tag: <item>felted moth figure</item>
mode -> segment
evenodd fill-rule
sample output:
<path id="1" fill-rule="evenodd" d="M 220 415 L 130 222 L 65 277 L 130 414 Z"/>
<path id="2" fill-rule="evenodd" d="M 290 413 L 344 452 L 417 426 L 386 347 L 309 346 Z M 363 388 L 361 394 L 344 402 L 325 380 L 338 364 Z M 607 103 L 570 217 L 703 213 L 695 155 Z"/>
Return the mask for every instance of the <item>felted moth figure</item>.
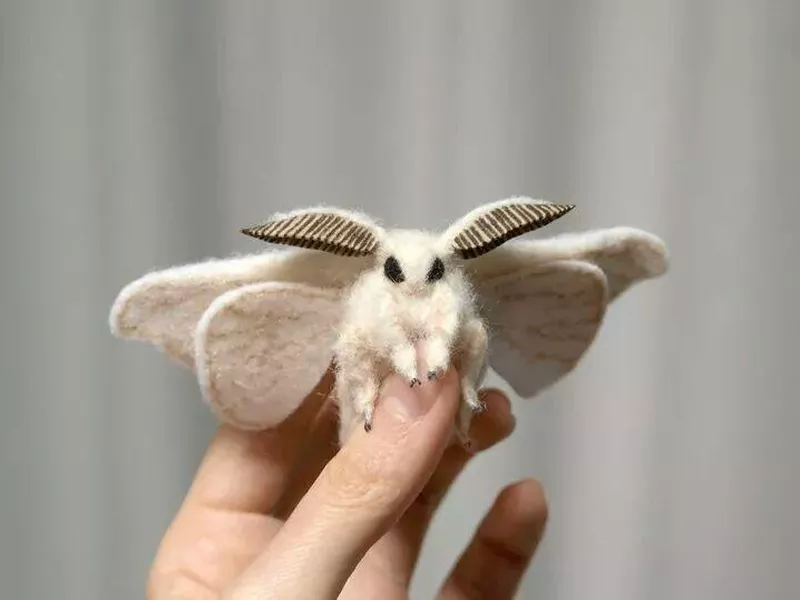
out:
<path id="1" fill-rule="evenodd" d="M 639 281 L 661 275 L 667 270 L 666 248 L 659 238 L 638 229 L 620 227 L 534 240 L 513 240 L 566 215 L 575 207 L 516 196 L 476 208 L 441 233 L 385 228 L 366 215 L 333 208 L 310 208 L 274 216 L 265 223 L 241 230 L 253 238 L 293 248 L 181 266 L 148 274 L 124 288 L 111 309 L 110 325 L 116 336 L 148 342 L 196 372 L 205 401 L 222 421 L 244 429 L 268 429 L 288 418 L 333 364 L 335 371 L 333 398 L 339 408 L 340 442 L 359 424 L 370 431 L 380 387 L 387 375 L 397 373 L 413 387 L 438 378 L 452 365 L 461 377 L 462 402 L 454 433 L 465 444 L 472 415 L 484 409 L 477 392 L 490 366 L 523 398 L 533 397 L 572 370 L 594 340 L 610 302 Z M 417 372 L 423 361 L 427 372 Z"/>

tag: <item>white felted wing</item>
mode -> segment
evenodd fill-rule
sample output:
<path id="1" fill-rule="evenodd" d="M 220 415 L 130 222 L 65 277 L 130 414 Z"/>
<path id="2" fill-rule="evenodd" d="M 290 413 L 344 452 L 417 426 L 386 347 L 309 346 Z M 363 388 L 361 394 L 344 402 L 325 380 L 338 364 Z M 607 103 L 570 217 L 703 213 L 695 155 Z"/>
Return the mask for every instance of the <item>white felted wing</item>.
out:
<path id="1" fill-rule="evenodd" d="M 548 387 L 571 370 L 592 342 L 602 321 L 607 305 L 637 282 L 662 275 L 669 268 L 665 244 L 656 236 L 634 228 L 618 227 L 609 229 L 555 236 L 551 238 L 508 244 L 465 264 L 485 307 L 492 329 L 490 348 L 490 364 L 521 396 L 530 397 Z"/>
<path id="2" fill-rule="evenodd" d="M 480 297 L 480 309 L 490 331 L 489 364 L 521 397 L 530 398 L 551 385 L 574 368 L 593 341 L 605 315 L 608 293 L 606 278 L 598 267 L 582 261 L 554 261 L 550 263 L 523 267 L 515 271 L 477 282 L 476 287 Z"/>
<path id="3" fill-rule="evenodd" d="M 153 345 L 188 368 L 194 368 L 194 333 L 201 316 L 216 298 L 229 291 L 252 283 L 271 281 L 305 283 L 321 287 L 340 288 L 349 286 L 370 262 L 362 258 L 343 258 L 319 251 L 291 249 L 225 259 L 211 260 L 150 273 L 126 286 L 118 296 L 111 310 L 110 325 L 112 332 L 120 338 L 145 342 Z"/>
<path id="4" fill-rule="evenodd" d="M 538 240 L 520 241 L 500 247 L 485 255 L 464 263 L 472 278 L 478 281 L 484 281 L 502 274 L 512 273 L 532 265 L 550 263 L 557 260 L 582 260 L 596 265 L 602 269 L 608 280 L 609 301 L 615 299 L 632 285 L 640 281 L 660 276 L 668 269 L 668 258 L 666 248 L 662 240 L 648 232 L 628 227 L 617 227 L 606 229 L 560 235 Z"/>
<path id="5" fill-rule="evenodd" d="M 292 413 L 316 386 L 330 365 L 339 322 L 342 314 L 341 291 L 298 284 L 268 282 L 250 285 L 230 291 L 216 299 L 204 314 L 195 332 L 197 374 L 206 401 L 221 420 L 244 429 L 265 429 L 277 425 Z"/>

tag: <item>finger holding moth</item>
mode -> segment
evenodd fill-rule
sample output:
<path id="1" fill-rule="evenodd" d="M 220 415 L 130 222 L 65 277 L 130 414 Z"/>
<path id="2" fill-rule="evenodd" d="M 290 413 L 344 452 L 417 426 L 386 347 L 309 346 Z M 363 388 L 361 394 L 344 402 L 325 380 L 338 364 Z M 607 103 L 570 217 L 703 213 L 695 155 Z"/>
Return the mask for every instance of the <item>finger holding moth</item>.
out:
<path id="1" fill-rule="evenodd" d="M 431 522 L 453 484 L 471 460 L 478 454 L 503 441 L 514 431 L 515 422 L 508 399 L 500 390 L 481 390 L 481 396 L 489 407 L 488 411 L 474 419 L 470 427 L 470 437 L 475 443 L 469 451 L 458 445 L 451 445 L 445 451 L 434 472 L 423 489 L 389 532 L 385 535 L 368 551 L 357 570 L 349 579 L 339 599 L 344 600 L 365 598 L 365 591 L 378 572 L 392 584 L 380 594 L 375 592 L 374 597 L 395 598 L 407 598 L 406 588 L 412 579 L 423 543 Z"/>
<path id="2" fill-rule="evenodd" d="M 447 446 L 459 397 L 458 378 L 454 372 L 448 372 L 440 382 L 412 390 L 397 376 L 390 377 L 383 388 L 375 417 L 375 429 L 369 434 L 356 428 L 300 501 L 270 545 L 250 566 L 231 592 L 231 597 L 335 598 L 362 557 L 395 523 L 419 494 L 435 470 Z"/>

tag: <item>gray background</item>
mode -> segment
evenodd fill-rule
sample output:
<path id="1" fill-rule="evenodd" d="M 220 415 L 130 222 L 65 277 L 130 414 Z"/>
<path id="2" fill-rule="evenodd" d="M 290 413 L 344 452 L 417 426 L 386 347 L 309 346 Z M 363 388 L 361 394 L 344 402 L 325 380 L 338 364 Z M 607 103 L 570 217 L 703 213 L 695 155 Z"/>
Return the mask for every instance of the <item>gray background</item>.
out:
<path id="1" fill-rule="evenodd" d="M 360 208 L 395 225 L 440 228 L 476 205 L 516 193 L 576 203 L 569 230 L 632 224 L 662 236 L 671 250 L 672 270 L 666 278 L 637 287 L 615 305 L 594 347 L 574 375 L 531 404 L 514 404 L 520 423 L 514 438 L 478 460 L 454 489 L 433 529 L 413 595 L 427 598 L 497 490 L 512 479 L 532 475 L 544 481 L 552 507 L 548 535 L 520 597 L 556 599 L 790 599 L 800 595 L 800 450 L 797 364 L 800 153 L 800 3 L 732 0 L 413 2 L 10 1 L 0 0 L 0 380 L 3 384 L 0 423 L 0 597 L 17 600 L 50 598 L 121 599 L 142 597 L 146 571 L 161 534 L 178 506 L 214 426 L 192 378 L 146 346 L 119 342 L 107 333 L 107 310 L 121 286 L 153 268 L 262 248 L 236 231 L 274 211 L 319 203 Z"/>

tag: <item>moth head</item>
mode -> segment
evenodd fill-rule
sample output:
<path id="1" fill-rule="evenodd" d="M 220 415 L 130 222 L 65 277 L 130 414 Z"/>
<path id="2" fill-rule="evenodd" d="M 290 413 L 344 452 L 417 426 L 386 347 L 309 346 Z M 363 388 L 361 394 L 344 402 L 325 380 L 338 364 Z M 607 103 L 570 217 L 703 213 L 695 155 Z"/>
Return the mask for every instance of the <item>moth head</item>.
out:
<path id="1" fill-rule="evenodd" d="M 267 242 L 323 251 L 345 257 L 361 257 L 375 255 L 385 235 L 384 230 L 367 217 L 358 213 L 334 208 L 310 208 L 276 215 L 263 223 L 242 229 L 242 233 Z"/>
<path id="2" fill-rule="evenodd" d="M 409 230 L 397 230 L 389 233 L 379 249 L 376 268 L 380 269 L 382 276 L 386 283 L 401 292 L 412 295 L 425 295 L 434 289 L 436 285 L 446 282 L 452 267 L 452 255 L 444 251 L 437 237 L 426 232 Z"/>
<path id="3" fill-rule="evenodd" d="M 487 253 L 512 239 L 542 227 L 562 217 L 575 207 L 570 204 L 558 204 L 522 197 L 514 197 L 485 205 L 472 211 L 449 227 L 442 236 L 441 243 L 455 255 L 463 259 L 472 259 Z"/>

